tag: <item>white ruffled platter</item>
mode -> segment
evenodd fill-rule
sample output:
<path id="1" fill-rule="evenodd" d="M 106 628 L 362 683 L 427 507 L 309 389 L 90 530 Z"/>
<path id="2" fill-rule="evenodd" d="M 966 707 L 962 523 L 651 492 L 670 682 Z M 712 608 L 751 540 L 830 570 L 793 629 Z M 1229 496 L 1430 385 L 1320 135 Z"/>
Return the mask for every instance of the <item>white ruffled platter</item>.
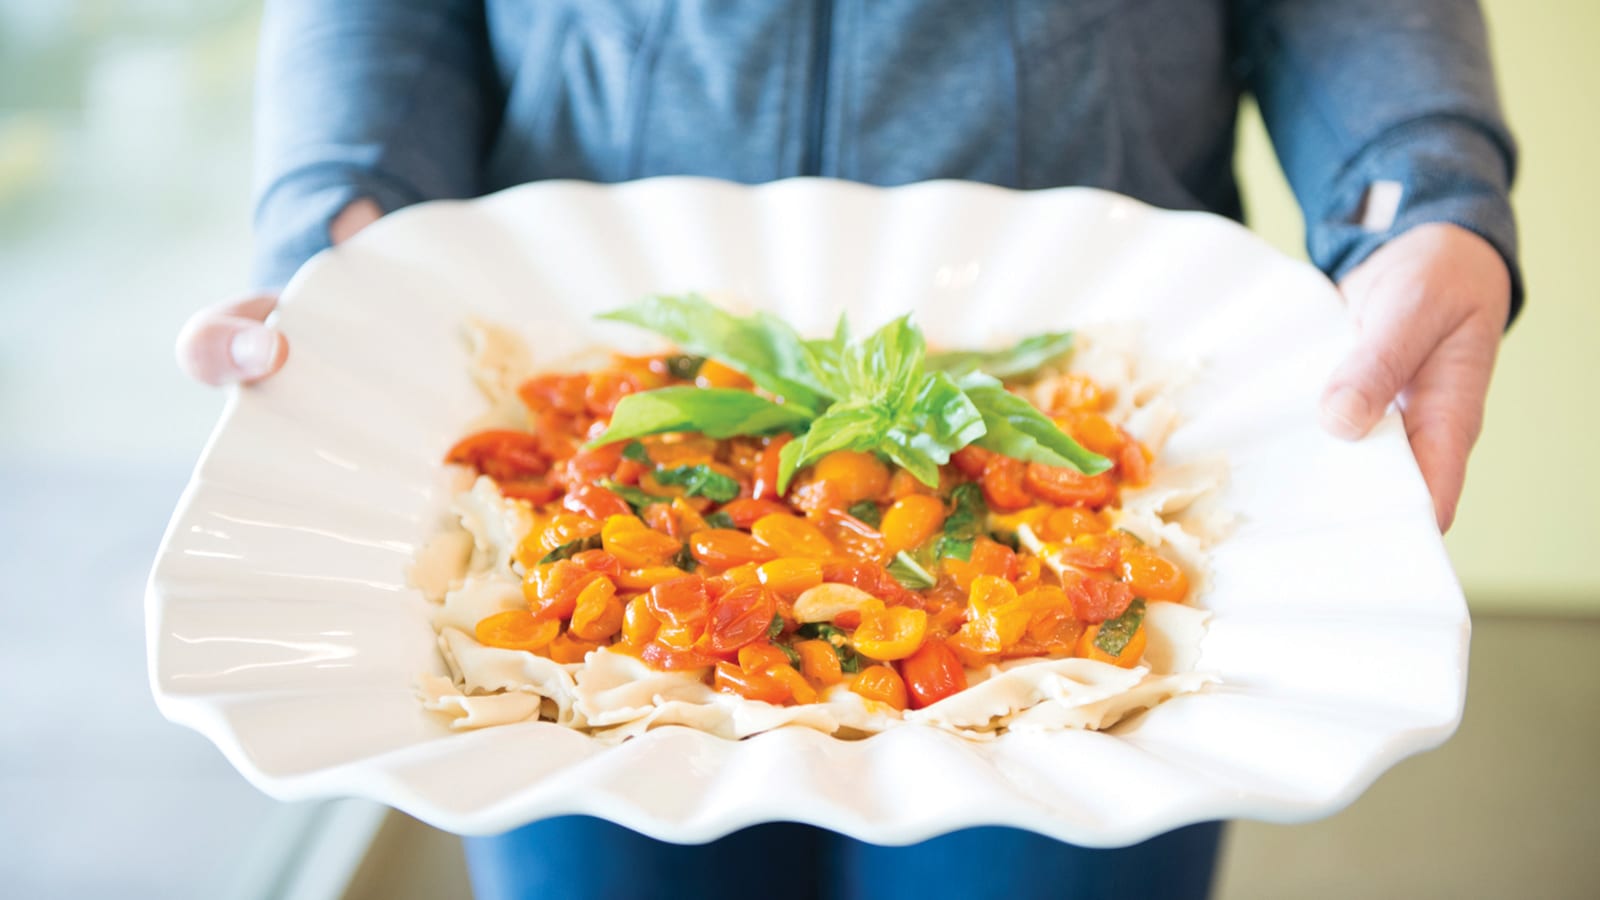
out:
<path id="1" fill-rule="evenodd" d="M 1089 188 L 1026 192 L 948 181 L 885 189 L 808 178 L 749 187 L 696 178 L 662 178 L 611 186 L 548 181 L 472 201 L 423 204 L 392 215 L 305 266 L 285 293 L 276 321 L 293 346 L 288 366 L 269 382 L 233 394 L 171 522 L 146 592 L 152 690 L 167 717 L 203 732 L 259 788 L 283 800 L 346 795 L 374 798 L 449 831 L 486 835 L 554 814 L 594 814 L 664 840 L 699 843 L 764 820 L 805 821 L 881 844 L 907 843 L 974 824 L 1010 824 L 1088 846 L 1122 846 L 1187 823 L 1230 817 L 1299 822 L 1338 811 L 1397 760 L 1440 744 L 1458 725 L 1465 688 L 1468 615 L 1401 425 L 1393 414 L 1368 439 L 1351 445 L 1324 435 L 1315 418 L 1320 387 L 1352 336 L 1334 288 L 1317 271 L 1282 256 L 1238 225 L 1207 214 L 1164 212 Z M 1163 454 L 1170 464 L 1225 457 L 1230 472 L 1216 502 L 1235 522 L 1212 550 L 1200 604 L 1213 612 L 1196 667 L 1221 681 L 1100 732 L 1011 733 L 984 743 L 912 725 L 853 742 L 794 727 L 735 741 L 669 726 L 613 746 L 545 721 L 455 733 L 416 699 L 418 675 L 445 672 L 426 602 L 404 576 L 415 551 L 434 534 L 451 501 L 438 460 L 484 407 L 470 379 L 461 325 L 472 316 L 514 326 L 549 365 L 595 347 L 643 348 L 649 341 L 592 315 L 650 293 L 699 291 L 779 313 L 805 333 L 824 334 L 842 309 L 863 329 L 911 309 L 935 346 L 987 346 L 1041 331 L 1133 322 L 1151 355 L 1192 365 L 1197 375 L 1177 399 L 1184 417 Z"/>

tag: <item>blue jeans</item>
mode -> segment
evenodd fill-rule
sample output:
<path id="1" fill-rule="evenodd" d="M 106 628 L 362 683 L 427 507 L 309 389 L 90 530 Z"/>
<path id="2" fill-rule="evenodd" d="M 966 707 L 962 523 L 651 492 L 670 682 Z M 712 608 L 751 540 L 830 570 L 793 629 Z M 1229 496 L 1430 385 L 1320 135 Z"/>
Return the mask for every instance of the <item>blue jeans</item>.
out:
<path id="1" fill-rule="evenodd" d="M 1203 823 L 1182 828 L 1128 848 L 1104 850 L 1082 848 L 1020 830 L 998 827 L 973 828 L 904 847 L 879 847 L 806 825 L 779 823 L 751 827 L 708 844 L 687 846 L 659 842 L 597 818 L 570 816 L 540 821 L 496 837 L 466 838 L 464 850 L 478 900 L 530 900 L 534 898 L 764 898 L 871 898 L 875 900 L 962 898 L 1156 898 L 1184 900 L 1208 897 L 1223 823 Z"/>

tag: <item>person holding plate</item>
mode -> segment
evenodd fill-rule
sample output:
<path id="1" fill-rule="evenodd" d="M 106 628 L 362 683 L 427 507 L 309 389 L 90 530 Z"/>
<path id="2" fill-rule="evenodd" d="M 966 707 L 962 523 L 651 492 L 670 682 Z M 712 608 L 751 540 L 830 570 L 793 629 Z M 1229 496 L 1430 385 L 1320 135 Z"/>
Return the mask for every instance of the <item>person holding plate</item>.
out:
<path id="1" fill-rule="evenodd" d="M 1443 530 L 1453 520 L 1500 340 L 1523 297 L 1509 194 L 1516 153 L 1497 100 L 1481 13 L 1473 0 L 1019 0 L 1009 2 L 796 0 L 744 5 L 714 0 L 353 0 L 338 5 L 282 0 L 265 4 L 260 69 L 254 291 L 196 314 L 179 337 L 179 362 L 209 384 L 252 383 L 275 373 L 290 353 L 284 338 L 264 322 L 283 286 L 304 261 L 387 213 L 424 200 L 473 197 L 527 181 L 560 178 L 613 182 L 658 175 L 705 175 L 753 184 L 803 174 L 890 185 L 948 177 L 1028 189 L 1082 184 L 1120 192 L 1161 207 L 1243 216 L 1232 163 L 1240 97 L 1254 95 L 1305 215 L 1311 260 L 1339 284 L 1360 331 L 1357 345 L 1329 380 L 1319 412 L 1329 432 L 1356 440 L 1397 403 Z M 660 844 L 597 820 L 564 817 L 467 844 L 481 896 L 708 896 L 751 889 L 770 896 L 1205 896 L 1221 826 L 1195 825 L 1124 850 L 1089 851 L 1010 829 L 973 829 L 905 848 L 876 847 L 800 825 L 761 825 L 700 848 Z"/>

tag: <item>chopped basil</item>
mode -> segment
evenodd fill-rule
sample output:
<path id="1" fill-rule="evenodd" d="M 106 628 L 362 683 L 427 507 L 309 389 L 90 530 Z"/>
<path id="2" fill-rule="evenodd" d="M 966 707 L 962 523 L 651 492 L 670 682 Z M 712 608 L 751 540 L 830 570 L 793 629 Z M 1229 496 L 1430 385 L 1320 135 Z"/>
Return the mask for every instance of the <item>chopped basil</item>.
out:
<path id="1" fill-rule="evenodd" d="M 854 674 L 859 672 L 861 667 L 860 658 L 853 650 L 840 650 L 836 649 L 840 659 L 841 671 L 848 674 Z"/>
<path id="2" fill-rule="evenodd" d="M 704 520 L 710 528 L 721 529 L 735 529 L 736 525 L 728 513 L 719 510 L 705 516 Z"/>
<path id="3" fill-rule="evenodd" d="M 882 511 L 876 502 L 869 500 L 863 500 L 849 507 L 847 511 L 849 515 L 876 529 L 881 525 Z"/>
<path id="4" fill-rule="evenodd" d="M 686 572 L 693 572 L 697 567 L 697 562 L 693 556 L 689 545 L 684 545 L 677 554 L 673 557 L 672 562 L 674 566 Z"/>
<path id="5" fill-rule="evenodd" d="M 857 673 L 860 669 L 860 656 L 849 646 L 848 637 L 845 632 L 827 623 L 807 623 L 800 626 L 797 633 L 802 638 L 824 640 L 833 648 L 840 662 L 841 670 L 846 673 Z"/>
<path id="6" fill-rule="evenodd" d="M 787 644 L 775 644 L 788 657 L 790 664 L 798 668 L 801 664 L 801 658 L 797 651 Z"/>
<path id="7" fill-rule="evenodd" d="M 602 549 L 602 537 L 598 534 L 586 537 L 578 538 L 562 544 L 552 550 L 539 560 L 539 564 L 546 564 L 570 558 L 578 553 L 590 550 Z"/>
<path id="8" fill-rule="evenodd" d="M 1093 643 L 1099 649 L 1112 656 L 1119 656 L 1126 647 L 1143 620 L 1146 610 L 1146 601 L 1142 598 L 1135 598 L 1120 617 L 1102 623 Z"/>
<path id="9" fill-rule="evenodd" d="M 657 496 L 636 487 L 621 484 L 611 480 L 600 481 L 600 486 L 619 496 L 633 508 L 636 513 L 653 504 L 670 502 L 668 498 Z"/>
<path id="10" fill-rule="evenodd" d="M 783 627 L 782 617 L 775 614 L 769 625 L 767 632 L 768 640 L 776 639 L 781 634 Z"/>
<path id="11" fill-rule="evenodd" d="M 687 354 L 677 354 L 666 358 L 666 365 L 669 375 L 675 378 L 685 380 L 694 380 L 705 361 L 705 357 Z"/>
<path id="12" fill-rule="evenodd" d="M 992 531 L 989 536 L 997 542 L 1002 544 L 1008 547 L 1014 551 L 1019 551 L 1022 547 L 1018 534 L 1014 532 L 1004 531 Z"/>
<path id="13" fill-rule="evenodd" d="M 704 496 L 716 502 L 726 502 L 738 497 L 740 487 L 737 480 L 713 469 L 708 465 L 701 464 L 661 469 L 654 476 L 659 484 L 683 487 L 688 496 Z"/>
<path id="14" fill-rule="evenodd" d="M 652 461 L 645 447 L 641 442 L 635 440 L 627 443 L 622 452 L 622 458 L 648 465 L 652 465 Z"/>
<path id="15" fill-rule="evenodd" d="M 904 551 L 898 552 L 886 570 L 902 585 L 908 589 L 917 590 L 933 587 L 937 580 L 913 557 Z"/>
<path id="16" fill-rule="evenodd" d="M 943 535 L 934 543 L 933 558 L 953 558 L 963 561 L 970 560 L 975 539 L 981 533 L 988 511 L 980 486 L 969 482 L 957 486 L 951 493 L 952 511 L 946 519 L 943 528 Z"/>

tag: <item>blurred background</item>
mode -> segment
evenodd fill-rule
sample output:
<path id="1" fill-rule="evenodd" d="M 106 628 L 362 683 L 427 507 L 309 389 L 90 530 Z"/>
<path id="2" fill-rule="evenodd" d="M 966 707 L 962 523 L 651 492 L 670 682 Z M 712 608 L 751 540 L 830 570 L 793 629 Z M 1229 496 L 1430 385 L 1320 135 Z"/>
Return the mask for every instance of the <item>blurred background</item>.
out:
<path id="1" fill-rule="evenodd" d="M 0 0 L 0 370 L 0 570 L 11 632 L 0 660 L 12 725 L 0 731 L 0 883 L 11 897 L 446 897 L 466 894 L 458 845 L 449 836 L 359 803 L 280 805 L 249 788 L 204 740 L 160 719 L 150 699 L 144 667 L 142 584 L 163 528 L 223 398 L 182 378 L 172 361 L 171 341 L 188 313 L 242 287 L 248 246 L 250 94 L 258 4 L 236 0 Z M 1443 749 L 1403 763 L 1346 812 L 1308 826 L 1239 825 L 1230 832 L 1218 896 L 1600 897 L 1600 783 L 1591 758 L 1600 741 L 1600 567 L 1593 556 L 1600 478 L 1593 463 L 1600 332 L 1600 187 L 1589 161 L 1600 141 L 1594 94 L 1600 87 L 1600 5 L 1591 0 L 1486 0 L 1502 92 L 1523 151 L 1516 194 L 1530 300 L 1505 346 L 1459 517 L 1447 540 L 1475 617 L 1469 704 L 1460 735 Z M 1300 220 L 1258 121 L 1249 113 L 1241 124 L 1241 167 L 1252 226 L 1285 251 L 1302 258 Z"/>

